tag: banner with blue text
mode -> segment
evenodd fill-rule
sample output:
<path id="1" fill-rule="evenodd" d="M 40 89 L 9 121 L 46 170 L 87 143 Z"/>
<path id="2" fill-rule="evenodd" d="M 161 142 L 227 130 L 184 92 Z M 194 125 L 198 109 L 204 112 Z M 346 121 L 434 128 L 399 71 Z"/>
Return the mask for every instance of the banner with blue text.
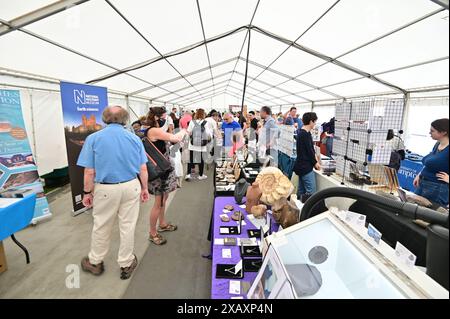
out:
<path id="1" fill-rule="evenodd" d="M 80 153 L 86 139 L 89 135 L 102 129 L 105 126 L 101 119 L 104 108 L 108 105 L 107 88 L 89 85 L 65 82 L 61 82 L 60 87 L 62 103 L 66 144 L 68 159 L 69 175 L 71 184 L 73 208 L 75 214 L 85 209 L 82 203 L 83 191 L 83 178 L 84 170 L 76 164 Z"/>
<path id="2" fill-rule="evenodd" d="M 43 185 L 40 181 L 39 176 L 26 131 L 23 116 L 20 95 L 20 91 L 16 90 L 4 90 L 0 89 L 0 190 L 3 196 L 24 196 L 29 193 L 36 193 L 36 203 L 33 217 L 33 221 L 51 216 L 48 203 L 44 193 Z"/>

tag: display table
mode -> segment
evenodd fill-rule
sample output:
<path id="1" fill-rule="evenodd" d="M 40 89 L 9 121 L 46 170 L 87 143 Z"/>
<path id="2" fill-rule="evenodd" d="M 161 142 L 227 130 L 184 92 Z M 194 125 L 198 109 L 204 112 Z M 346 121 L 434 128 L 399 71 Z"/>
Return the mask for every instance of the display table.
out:
<path id="1" fill-rule="evenodd" d="M 36 199 L 36 195 L 33 194 L 21 199 L 0 198 L 0 242 L 4 239 L 10 236 L 15 243 L 25 252 L 27 263 L 29 263 L 29 254 L 25 247 L 18 242 L 15 237 L 14 234 L 29 225 L 33 217 Z"/>
<path id="2" fill-rule="evenodd" d="M 230 196 L 225 197 L 216 197 L 214 202 L 213 223 L 212 257 L 212 273 L 211 296 L 212 299 L 229 299 L 232 297 L 245 296 L 241 288 L 241 295 L 234 295 L 229 293 L 229 285 L 230 279 L 216 279 L 216 264 L 237 264 L 241 259 L 239 246 L 234 246 L 214 245 L 214 239 L 229 237 L 242 238 L 248 238 L 247 230 L 251 229 L 255 229 L 255 227 L 249 220 L 245 208 L 240 208 L 238 204 L 235 203 L 234 197 Z M 220 216 L 223 212 L 223 207 L 228 204 L 233 205 L 235 211 L 241 211 L 245 217 L 244 221 L 247 224 L 242 226 L 241 233 L 240 235 L 220 235 L 220 226 L 233 226 L 237 224 L 231 218 L 229 222 L 222 222 Z M 238 281 L 252 283 L 256 277 L 257 272 L 244 272 L 244 277 Z M 222 249 L 231 249 L 231 258 L 222 258 Z M 278 226 L 271 217 L 272 225 L 272 230 L 278 231 Z"/>

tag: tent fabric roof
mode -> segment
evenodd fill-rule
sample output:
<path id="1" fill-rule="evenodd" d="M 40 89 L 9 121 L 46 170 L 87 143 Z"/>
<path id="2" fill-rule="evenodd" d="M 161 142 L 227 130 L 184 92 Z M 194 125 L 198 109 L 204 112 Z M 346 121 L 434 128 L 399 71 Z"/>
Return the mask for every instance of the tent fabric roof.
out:
<path id="1" fill-rule="evenodd" d="M 164 0 L 157 1 L 135 0 L 65 0 L 56 2 L 48 0 L 14 1 L 0 0 L 0 68 L 10 69 L 63 80 L 91 83 L 155 101 L 187 106 L 230 97 L 240 102 L 243 93 L 249 40 L 246 95 L 244 103 L 256 106 L 307 103 L 363 95 L 375 95 L 389 92 L 402 94 L 422 88 L 448 88 L 449 31 L 448 10 L 435 1 L 425 0 L 379 0 L 375 1 L 343 0 L 308 1 L 304 0 Z"/>

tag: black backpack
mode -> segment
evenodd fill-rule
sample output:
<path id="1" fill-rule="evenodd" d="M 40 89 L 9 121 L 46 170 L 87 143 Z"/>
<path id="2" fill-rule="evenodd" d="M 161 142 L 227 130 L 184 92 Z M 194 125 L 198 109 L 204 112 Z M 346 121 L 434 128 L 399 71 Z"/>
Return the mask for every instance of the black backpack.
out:
<path id="1" fill-rule="evenodd" d="M 191 137 L 191 144 L 194 146 L 198 146 L 202 147 L 207 145 L 211 140 L 211 137 L 207 136 L 206 130 L 205 126 L 207 122 L 203 120 L 203 123 L 199 125 L 197 121 L 193 121 L 194 125 L 194 126 Z"/>

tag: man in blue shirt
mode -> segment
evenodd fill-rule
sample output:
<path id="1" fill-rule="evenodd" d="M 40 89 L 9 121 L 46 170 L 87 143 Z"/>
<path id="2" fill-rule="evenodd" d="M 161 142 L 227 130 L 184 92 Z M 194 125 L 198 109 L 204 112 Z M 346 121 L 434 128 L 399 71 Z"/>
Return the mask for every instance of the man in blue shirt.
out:
<path id="1" fill-rule="evenodd" d="M 297 117 L 297 113 L 296 115 L 297 110 L 296 107 L 291 107 L 289 111 L 284 116 L 285 119 L 284 122 L 285 125 L 292 125 L 296 126 L 297 129 L 301 129 L 303 125 L 303 123 L 301 119 Z"/>
<path id="2" fill-rule="evenodd" d="M 270 155 L 272 158 L 272 164 L 277 165 L 278 163 L 278 152 L 276 148 L 276 142 L 278 138 L 279 129 L 272 115 L 272 111 L 270 107 L 264 106 L 260 109 L 261 118 L 264 122 L 262 129 L 260 130 L 258 142 L 260 152 L 258 156 L 263 157 Z"/>
<path id="3" fill-rule="evenodd" d="M 222 129 L 223 133 L 223 143 L 225 154 L 227 154 L 231 147 L 232 149 L 233 143 L 236 142 L 232 140 L 234 136 L 234 139 L 240 138 L 241 131 L 241 127 L 239 123 L 235 121 L 233 115 L 230 113 L 226 113 L 223 117 L 223 121 L 221 129 Z"/>
<path id="4" fill-rule="evenodd" d="M 93 207 L 93 217 L 94 223 L 91 242 L 91 249 L 87 257 L 83 258 L 81 262 L 82 269 L 95 275 L 101 275 L 104 270 L 103 261 L 108 251 L 112 229 L 117 216 L 119 220 L 120 238 L 120 246 L 118 256 L 118 263 L 121 269 L 121 279 L 128 279 L 137 266 L 137 257 L 133 254 L 134 248 L 134 242 L 135 228 L 139 213 L 139 198 L 143 203 L 149 199 L 148 186 L 147 158 L 141 140 L 135 135 L 124 128 L 129 116 L 126 110 L 118 106 L 111 106 L 104 109 L 102 120 L 108 125 L 104 129 L 90 135 L 86 140 L 78 159 L 77 165 L 84 167 L 84 191 L 83 204 L 88 208 Z"/>

